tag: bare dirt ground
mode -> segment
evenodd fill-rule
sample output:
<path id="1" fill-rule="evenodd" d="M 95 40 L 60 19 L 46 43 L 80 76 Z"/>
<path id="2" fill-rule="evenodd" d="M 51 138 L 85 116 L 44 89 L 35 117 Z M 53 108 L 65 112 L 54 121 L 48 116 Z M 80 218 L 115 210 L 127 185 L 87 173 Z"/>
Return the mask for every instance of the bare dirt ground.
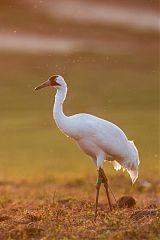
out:
<path id="1" fill-rule="evenodd" d="M 87 179 L 83 180 L 79 179 L 58 184 L 54 181 L 42 182 L 37 183 L 21 182 L 17 183 L 11 182 L 1 182 L 0 187 L 0 239 L 85 239 L 157 239 L 160 235 L 160 215 L 158 197 L 159 199 L 158 183 L 154 183 L 151 188 L 145 188 L 138 183 L 131 195 L 133 195 L 137 202 L 136 206 L 132 208 L 119 208 L 115 206 L 115 207 L 111 213 L 109 210 L 106 203 L 106 197 L 103 190 L 101 190 L 100 202 L 98 210 L 98 215 L 96 223 L 94 220 L 94 188 L 93 179 L 91 178 L 88 183 L 84 183 Z M 116 187 L 118 194 L 123 191 L 127 194 L 129 186 L 122 177 L 121 182 L 113 179 L 112 182 Z"/>

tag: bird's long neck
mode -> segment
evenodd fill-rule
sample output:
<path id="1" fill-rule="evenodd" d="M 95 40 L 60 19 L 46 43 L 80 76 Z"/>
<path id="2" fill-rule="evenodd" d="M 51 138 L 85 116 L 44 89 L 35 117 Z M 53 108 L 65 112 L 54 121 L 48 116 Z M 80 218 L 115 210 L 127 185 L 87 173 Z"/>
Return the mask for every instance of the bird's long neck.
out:
<path id="1" fill-rule="evenodd" d="M 55 101 L 53 111 L 53 116 L 57 125 L 60 129 L 61 131 L 65 132 L 67 125 L 66 127 L 68 117 L 63 113 L 63 103 L 66 97 L 67 91 L 67 86 L 64 86 L 59 89 L 58 89 L 55 97 Z"/>

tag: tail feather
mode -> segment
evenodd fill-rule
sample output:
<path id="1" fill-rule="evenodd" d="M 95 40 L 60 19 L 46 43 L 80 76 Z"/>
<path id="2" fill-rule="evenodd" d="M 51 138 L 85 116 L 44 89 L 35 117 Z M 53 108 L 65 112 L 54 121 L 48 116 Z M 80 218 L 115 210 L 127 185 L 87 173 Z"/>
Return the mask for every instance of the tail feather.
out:
<path id="1" fill-rule="evenodd" d="M 133 184 L 134 184 L 138 177 L 138 169 L 133 169 L 135 170 L 127 170 L 127 171 L 129 174 L 131 178 Z"/>
<path id="2" fill-rule="evenodd" d="M 138 166 L 140 162 L 139 160 L 139 156 L 138 151 L 136 147 L 136 146 L 133 141 L 129 141 L 132 151 L 132 158 L 133 160 L 131 169 L 128 169 L 127 171 L 129 174 L 132 180 L 133 185 L 138 177 Z"/>
<path id="3" fill-rule="evenodd" d="M 134 184 L 138 177 L 138 167 L 134 166 L 132 169 L 128 169 L 128 168 L 123 166 L 116 161 L 113 161 L 112 163 L 114 168 L 116 171 L 121 170 L 121 167 L 124 172 L 126 170 L 130 176 L 133 184 Z"/>
<path id="4" fill-rule="evenodd" d="M 126 170 L 130 176 L 133 184 L 134 184 L 136 180 L 138 177 L 138 166 L 140 162 L 139 161 L 138 151 L 133 141 L 128 141 L 129 143 L 130 154 L 130 158 L 129 162 L 128 159 L 123 161 L 121 161 L 121 163 L 118 162 L 114 160 L 112 163 L 113 163 L 113 166 L 116 171 L 121 169 L 122 168 L 124 172 Z"/>

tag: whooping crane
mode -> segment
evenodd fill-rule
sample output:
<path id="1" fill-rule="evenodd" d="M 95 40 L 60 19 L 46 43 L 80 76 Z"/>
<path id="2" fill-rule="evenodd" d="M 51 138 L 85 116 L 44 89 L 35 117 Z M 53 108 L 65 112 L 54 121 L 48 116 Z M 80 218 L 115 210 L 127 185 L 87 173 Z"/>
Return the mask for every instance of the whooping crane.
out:
<path id="1" fill-rule="evenodd" d="M 98 171 L 98 175 L 96 187 L 95 219 L 96 219 L 99 194 L 101 183 L 103 183 L 105 188 L 110 210 L 112 209 L 109 193 L 108 182 L 107 178 L 103 170 L 103 164 L 104 160 L 112 161 L 114 167 L 117 171 L 122 168 L 128 172 L 134 184 L 138 176 L 138 172 L 139 158 L 137 149 L 133 141 L 129 141 L 123 131 L 119 127 L 112 123 L 103 119 L 97 117 L 89 114 L 81 113 L 70 116 L 66 116 L 63 111 L 63 103 L 66 97 L 67 91 L 67 85 L 65 81 L 62 76 L 58 75 L 52 75 L 48 80 L 34 89 L 37 90 L 49 86 L 53 87 L 57 89 L 53 111 L 53 116 L 56 123 L 59 129 L 66 135 L 74 139 L 79 145 L 82 150 L 88 155 L 92 158 L 97 167 Z"/>

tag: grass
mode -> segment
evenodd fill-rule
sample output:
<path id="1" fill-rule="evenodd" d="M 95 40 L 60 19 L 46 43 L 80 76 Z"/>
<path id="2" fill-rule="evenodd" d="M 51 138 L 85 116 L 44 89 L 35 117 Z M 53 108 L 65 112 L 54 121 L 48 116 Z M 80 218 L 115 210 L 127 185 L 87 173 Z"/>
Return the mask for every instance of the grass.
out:
<path id="1" fill-rule="evenodd" d="M 0 201 L 0 235 L 2 239 L 73 239 L 128 239 L 132 240 L 137 239 L 157 239 L 160 235 L 159 229 L 160 225 L 159 218 L 160 214 L 158 206 L 155 201 L 159 196 L 158 185 L 155 185 L 148 189 L 143 189 L 137 186 L 132 192 L 136 197 L 136 201 L 140 203 L 134 208 L 129 209 L 116 207 L 112 212 L 109 211 L 107 206 L 104 191 L 101 192 L 101 199 L 98 210 L 97 222 L 94 221 L 94 200 L 93 198 L 94 178 L 85 179 L 81 180 L 77 178 L 72 181 L 57 183 L 53 181 L 33 183 L 22 182 L 16 183 L 4 183 L 0 187 L 1 196 Z M 128 194 L 128 184 L 123 176 L 119 180 L 119 186 L 123 187 L 123 191 Z M 154 189 L 154 201 L 151 197 Z M 148 199 L 147 204 L 142 202 L 147 198 Z M 113 177 L 112 181 L 115 181 Z M 77 200 L 77 195 L 79 196 Z"/>

